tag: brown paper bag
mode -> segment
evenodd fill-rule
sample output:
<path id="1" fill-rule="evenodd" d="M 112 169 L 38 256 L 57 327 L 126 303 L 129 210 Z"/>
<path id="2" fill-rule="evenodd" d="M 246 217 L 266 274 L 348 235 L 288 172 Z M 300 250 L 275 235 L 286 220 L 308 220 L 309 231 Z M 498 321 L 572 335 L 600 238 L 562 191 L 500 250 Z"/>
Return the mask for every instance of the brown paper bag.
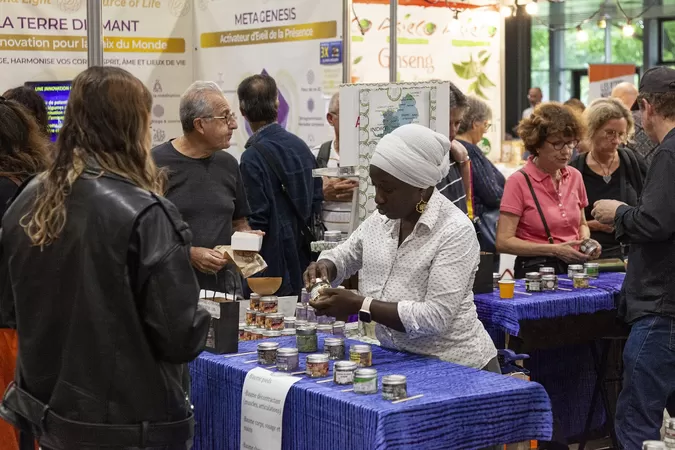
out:
<path id="1" fill-rule="evenodd" d="M 242 274 L 245 279 L 261 272 L 267 268 L 267 264 L 266 263 L 259 253 L 235 251 L 231 249 L 231 246 L 218 246 L 213 249 L 223 254 L 223 257 L 228 259 L 234 263 Z"/>

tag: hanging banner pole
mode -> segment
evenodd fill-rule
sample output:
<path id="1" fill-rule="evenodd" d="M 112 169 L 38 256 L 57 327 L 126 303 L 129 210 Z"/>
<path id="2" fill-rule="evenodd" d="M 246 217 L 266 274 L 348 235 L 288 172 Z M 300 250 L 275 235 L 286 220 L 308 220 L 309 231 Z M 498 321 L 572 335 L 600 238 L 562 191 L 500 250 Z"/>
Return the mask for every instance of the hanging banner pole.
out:
<path id="1" fill-rule="evenodd" d="M 343 24 L 342 37 L 343 35 L 342 44 L 342 69 L 343 71 L 342 78 L 343 84 L 351 83 L 351 16 L 352 0 L 343 0 Z"/>
<path id="2" fill-rule="evenodd" d="M 102 2 L 99 0 L 87 0 L 87 29 L 88 51 L 88 67 L 97 66 L 103 66 L 103 44 L 102 21 Z"/>
<path id="3" fill-rule="evenodd" d="M 397 21 L 397 12 L 398 0 L 390 0 L 390 26 L 389 49 L 389 81 L 393 83 L 397 81 Z"/>

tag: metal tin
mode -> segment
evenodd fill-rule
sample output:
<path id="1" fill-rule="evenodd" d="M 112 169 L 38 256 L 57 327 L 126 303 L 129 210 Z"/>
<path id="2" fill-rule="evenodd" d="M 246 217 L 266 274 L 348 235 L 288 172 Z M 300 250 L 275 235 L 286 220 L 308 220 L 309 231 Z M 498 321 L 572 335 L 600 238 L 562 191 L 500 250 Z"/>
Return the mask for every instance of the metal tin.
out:
<path id="1" fill-rule="evenodd" d="M 498 273 L 493 273 L 493 289 L 498 289 L 498 282 L 501 278 L 500 274 Z"/>
<path id="2" fill-rule="evenodd" d="M 573 282 L 574 288 L 578 289 L 582 289 L 590 287 L 589 286 L 589 279 L 588 275 L 582 273 L 578 273 L 573 276 Z"/>
<path id="3" fill-rule="evenodd" d="M 284 336 L 296 336 L 296 329 L 294 328 L 284 328 L 286 329 L 281 330 L 281 335 Z"/>
<path id="4" fill-rule="evenodd" d="M 342 385 L 348 385 L 353 384 L 355 371 L 357 370 L 357 364 L 352 361 L 336 361 L 334 365 L 333 372 L 334 378 L 333 380 L 335 384 Z"/>
<path id="5" fill-rule="evenodd" d="M 345 327 L 346 326 L 345 322 L 341 321 L 337 321 L 332 324 L 333 329 L 332 331 L 334 336 L 345 337 Z"/>
<path id="6" fill-rule="evenodd" d="M 318 324 L 316 327 L 317 332 L 321 334 L 332 334 L 333 328 L 334 327 L 330 324 Z"/>
<path id="7" fill-rule="evenodd" d="M 284 320 L 284 328 L 295 328 L 296 326 L 296 318 L 294 317 L 285 317 Z"/>
<path id="8" fill-rule="evenodd" d="M 299 365 L 299 351 L 295 348 L 279 348 L 277 351 L 277 355 L 276 362 L 277 370 L 285 372 L 289 372 L 293 371 L 297 369 Z"/>
<path id="9" fill-rule="evenodd" d="M 402 399 L 407 397 L 407 377 L 402 375 L 388 375 L 382 377 L 382 395 L 383 399 L 392 401 Z"/>
<path id="10" fill-rule="evenodd" d="M 306 371 L 307 375 L 311 378 L 320 378 L 328 376 L 329 368 L 329 360 L 328 355 L 322 354 L 313 354 L 307 356 L 306 361 Z"/>
<path id="11" fill-rule="evenodd" d="M 531 272 L 526 274 L 526 278 L 525 282 L 526 286 L 526 292 L 542 292 L 542 275 L 538 272 Z"/>
<path id="12" fill-rule="evenodd" d="M 302 327 L 296 329 L 296 344 L 299 352 L 306 353 L 312 353 L 318 351 L 318 341 L 316 332 L 316 328 L 312 327 Z"/>
<path id="13" fill-rule="evenodd" d="M 328 355 L 330 360 L 341 360 L 345 358 L 345 346 L 344 339 L 340 338 L 326 338 L 324 341 L 324 353 Z"/>
<path id="14" fill-rule="evenodd" d="M 261 297 L 260 302 L 260 306 L 259 311 L 267 314 L 272 313 L 278 313 L 278 298 L 275 296 L 264 296 L 266 297 Z"/>
<path id="15" fill-rule="evenodd" d="M 261 365 L 272 365 L 276 364 L 277 351 L 279 347 L 279 344 L 275 342 L 263 342 L 257 345 L 258 363 Z"/>
<path id="16" fill-rule="evenodd" d="M 320 278 L 317 278 L 314 283 L 311 287 L 309 291 L 310 301 L 315 301 L 322 295 L 323 290 L 331 287 L 330 283 Z"/>
<path id="17" fill-rule="evenodd" d="M 256 320 L 256 318 L 257 312 L 250 308 L 246 310 L 245 319 L 245 323 L 249 326 L 254 324 Z"/>
<path id="18" fill-rule="evenodd" d="M 597 263 L 585 263 L 584 266 L 585 273 L 590 277 L 593 278 L 598 278 L 599 274 L 599 264 Z"/>
<path id="19" fill-rule="evenodd" d="M 642 446 L 642 450 L 666 450 L 667 448 L 664 442 L 660 441 L 644 441 Z"/>
<path id="20" fill-rule="evenodd" d="M 583 274 L 584 272 L 584 266 L 580 264 L 574 264 L 568 266 L 568 276 L 571 280 L 575 274 Z"/>
<path id="21" fill-rule="evenodd" d="M 553 291 L 557 290 L 558 286 L 558 280 L 556 275 L 552 275 L 548 274 L 542 276 L 542 290 L 545 291 Z"/>
<path id="22" fill-rule="evenodd" d="M 590 239 L 586 239 L 580 246 L 580 251 L 583 253 L 587 255 L 591 255 L 593 253 L 599 248 L 597 244 L 592 240 Z"/>
<path id="23" fill-rule="evenodd" d="M 265 318 L 266 314 L 262 312 L 257 312 L 256 314 L 256 318 L 255 323 L 256 327 L 264 328 L 265 324 Z"/>
<path id="24" fill-rule="evenodd" d="M 354 392 L 361 394 L 373 394 L 377 392 L 377 370 L 370 368 L 360 368 L 355 371 L 354 378 Z"/>
<path id="25" fill-rule="evenodd" d="M 372 351 L 370 345 L 359 344 L 355 344 L 350 347 L 350 360 L 356 362 L 359 367 L 363 368 L 372 366 Z"/>
<path id="26" fill-rule="evenodd" d="M 254 311 L 258 311 L 260 307 L 260 301 L 261 297 L 260 295 L 255 293 L 251 293 L 249 303 L 250 301 L 250 309 Z"/>
<path id="27" fill-rule="evenodd" d="M 555 273 L 555 269 L 552 267 L 542 267 L 539 269 L 539 273 L 543 276 L 543 275 L 552 274 L 554 275 Z"/>
<path id="28" fill-rule="evenodd" d="M 279 313 L 270 313 L 265 316 L 265 328 L 268 330 L 280 330 L 284 328 L 284 318 L 283 314 Z"/>

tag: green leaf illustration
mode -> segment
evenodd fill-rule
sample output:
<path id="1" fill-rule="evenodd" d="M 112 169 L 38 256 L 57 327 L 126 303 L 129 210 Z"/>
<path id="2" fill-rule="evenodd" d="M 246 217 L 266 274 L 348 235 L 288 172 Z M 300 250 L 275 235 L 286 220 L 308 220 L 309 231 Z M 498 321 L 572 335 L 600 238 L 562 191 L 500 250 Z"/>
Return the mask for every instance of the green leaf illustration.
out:
<path id="1" fill-rule="evenodd" d="M 492 55 L 488 55 L 481 59 L 480 60 L 481 67 L 485 67 L 491 56 Z"/>
<path id="2" fill-rule="evenodd" d="M 404 17 L 405 20 L 409 19 L 411 16 L 411 14 L 406 14 Z"/>
<path id="3" fill-rule="evenodd" d="M 481 50 L 478 54 L 478 58 L 482 58 L 484 56 L 488 53 L 487 50 Z"/>
<path id="4" fill-rule="evenodd" d="M 475 82 L 470 83 L 467 89 L 467 92 L 470 93 L 475 93 L 478 88 L 478 84 L 477 81 L 473 81 Z"/>
<path id="5" fill-rule="evenodd" d="M 364 57 L 360 56 L 354 59 L 352 64 L 358 64 L 363 58 Z"/>
<path id="6" fill-rule="evenodd" d="M 465 79 L 470 79 L 467 75 L 467 69 L 466 65 L 453 63 L 453 67 L 455 72 L 460 78 Z"/>
<path id="7" fill-rule="evenodd" d="M 496 85 L 483 73 L 482 73 L 478 75 L 477 80 L 478 83 L 480 87 L 486 88 L 495 87 Z"/>

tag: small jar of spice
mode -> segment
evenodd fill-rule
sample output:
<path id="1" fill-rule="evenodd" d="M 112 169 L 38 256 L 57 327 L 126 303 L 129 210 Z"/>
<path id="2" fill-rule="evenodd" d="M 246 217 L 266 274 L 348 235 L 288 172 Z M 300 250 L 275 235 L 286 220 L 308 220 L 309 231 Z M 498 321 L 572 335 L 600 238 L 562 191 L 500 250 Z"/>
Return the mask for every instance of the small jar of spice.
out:
<path id="1" fill-rule="evenodd" d="M 542 276 L 547 275 L 555 275 L 555 269 L 552 267 L 541 267 L 539 271 Z"/>
<path id="2" fill-rule="evenodd" d="M 296 304 L 295 316 L 297 321 L 307 321 L 307 305 L 301 304 Z M 297 323 L 296 324 L 296 326 L 300 326 Z"/>
<path id="3" fill-rule="evenodd" d="M 264 328 L 265 322 L 265 318 L 266 314 L 262 312 L 257 312 L 256 315 L 255 325 L 260 328 Z"/>
<path id="4" fill-rule="evenodd" d="M 297 348 L 279 348 L 277 351 L 276 361 L 276 365 L 278 370 L 284 372 L 291 372 L 297 369 L 299 365 L 299 356 Z"/>
<path id="5" fill-rule="evenodd" d="M 322 354 L 313 354 L 307 356 L 306 361 L 306 371 L 307 375 L 311 378 L 318 378 L 327 377 L 329 372 L 329 360 L 328 355 Z"/>
<path id="6" fill-rule="evenodd" d="M 250 333 L 250 340 L 259 340 L 263 338 L 263 333 L 264 329 L 258 328 L 253 328 Z"/>
<path id="7" fill-rule="evenodd" d="M 406 376 L 400 375 L 388 375 L 382 377 L 382 396 L 384 400 L 391 400 L 389 401 L 399 400 L 407 397 L 407 380 Z"/>
<path id="8" fill-rule="evenodd" d="M 547 274 L 542 276 L 542 290 L 545 291 L 553 291 L 557 290 L 558 286 L 558 282 L 557 277 L 556 275 Z"/>
<path id="9" fill-rule="evenodd" d="M 260 311 L 267 314 L 272 313 L 278 313 L 278 298 L 275 296 L 265 296 L 260 299 Z"/>
<path id="10" fill-rule="evenodd" d="M 334 378 L 333 380 L 335 384 L 342 385 L 349 385 L 353 384 L 354 380 L 354 375 L 357 368 L 357 364 L 352 361 L 335 361 L 333 371 Z"/>
<path id="11" fill-rule="evenodd" d="M 320 278 L 317 278 L 314 283 L 311 287 L 309 291 L 309 299 L 313 302 L 317 300 L 322 294 L 324 289 L 328 289 L 331 287 L 330 283 Z"/>
<path id="12" fill-rule="evenodd" d="M 333 327 L 329 324 L 318 324 L 316 327 L 317 333 L 322 334 L 332 334 Z"/>
<path id="13" fill-rule="evenodd" d="M 378 389 L 377 384 L 377 370 L 370 368 L 360 368 L 355 371 L 354 378 L 354 392 L 360 394 L 372 394 L 376 393 Z"/>
<path id="14" fill-rule="evenodd" d="M 296 328 L 296 318 L 294 317 L 285 317 L 284 320 L 284 328 Z"/>
<path id="15" fill-rule="evenodd" d="M 360 368 L 368 367 L 372 366 L 372 351 L 370 345 L 360 344 L 355 344 L 350 347 L 350 360 L 356 362 Z"/>
<path id="16" fill-rule="evenodd" d="M 270 313 L 265 316 L 265 328 L 269 330 L 280 330 L 284 328 L 284 318 L 283 314 L 279 313 Z"/>
<path id="17" fill-rule="evenodd" d="M 251 293 L 250 298 L 249 305 L 250 303 L 250 309 L 254 311 L 258 311 L 260 308 L 260 301 L 261 297 L 260 295 L 255 293 Z"/>
<path id="18" fill-rule="evenodd" d="M 542 280 L 542 275 L 538 272 L 531 272 L 526 274 L 526 278 L 525 282 L 526 286 L 526 292 L 542 292 L 542 285 L 541 287 Z"/>
<path id="19" fill-rule="evenodd" d="M 256 320 L 256 318 L 257 312 L 250 308 L 246 310 L 245 319 L 245 323 L 249 326 L 254 324 Z"/>
<path id="20" fill-rule="evenodd" d="M 344 339 L 340 338 L 325 338 L 324 343 L 324 353 L 328 355 L 330 360 L 341 360 L 345 358 L 345 346 Z"/>
<path id="21" fill-rule="evenodd" d="M 279 344 L 275 342 L 263 342 L 257 345 L 258 361 L 259 365 L 272 365 L 276 364 L 277 352 Z"/>
<path id="22" fill-rule="evenodd" d="M 312 353 L 318 351 L 318 344 L 317 333 L 316 328 L 312 327 L 302 327 L 296 329 L 296 342 L 299 352 L 304 353 Z"/>
<path id="23" fill-rule="evenodd" d="M 332 324 L 333 329 L 333 335 L 337 336 L 338 337 L 346 337 L 345 334 L 345 325 L 346 325 L 344 321 L 337 321 Z"/>
<path id="24" fill-rule="evenodd" d="M 598 278 L 599 276 L 599 264 L 597 263 L 585 263 L 584 265 L 585 273 L 591 278 Z"/>
<path id="25" fill-rule="evenodd" d="M 578 289 L 582 289 L 589 288 L 589 279 L 588 275 L 582 273 L 578 273 L 573 276 L 573 284 L 574 288 Z"/>
<path id="26" fill-rule="evenodd" d="M 568 277 L 573 280 L 574 275 L 577 274 L 583 274 L 584 272 L 584 266 L 579 264 L 573 264 L 568 266 Z"/>

